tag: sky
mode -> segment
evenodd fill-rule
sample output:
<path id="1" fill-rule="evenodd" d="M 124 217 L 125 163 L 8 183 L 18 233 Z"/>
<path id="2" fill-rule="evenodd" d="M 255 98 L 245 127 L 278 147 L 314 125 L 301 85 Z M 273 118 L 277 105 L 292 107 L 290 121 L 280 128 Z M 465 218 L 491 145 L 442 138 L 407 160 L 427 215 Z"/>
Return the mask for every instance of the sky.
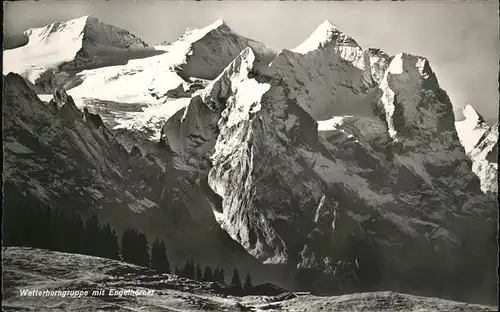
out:
<path id="1" fill-rule="evenodd" d="M 133 2 L 115 1 L 17 1 L 4 3 L 4 37 L 14 36 L 29 28 L 40 27 L 55 21 L 62 21 L 87 15 L 95 16 L 102 21 L 128 30 L 151 44 L 175 40 L 189 27 L 204 27 L 221 17 L 236 33 L 262 42 L 276 49 L 293 48 L 307 38 L 323 20 L 328 20 L 342 31 L 353 37 L 364 48 L 377 47 L 392 55 L 402 52 L 415 54 L 427 57 L 438 78 L 440 85 L 448 94 L 456 111 L 467 104 L 472 105 L 488 123 L 498 122 L 498 100 L 499 55 L 500 49 L 497 1 L 464 1 L 460 2 L 444 1 L 374 2 L 294 1 L 137 1 Z"/>

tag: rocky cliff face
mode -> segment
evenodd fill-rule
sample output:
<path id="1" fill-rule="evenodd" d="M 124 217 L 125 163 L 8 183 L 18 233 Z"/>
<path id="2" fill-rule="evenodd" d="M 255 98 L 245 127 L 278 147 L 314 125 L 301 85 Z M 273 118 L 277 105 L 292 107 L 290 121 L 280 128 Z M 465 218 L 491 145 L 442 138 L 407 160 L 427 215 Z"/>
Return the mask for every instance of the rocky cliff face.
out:
<path id="1" fill-rule="evenodd" d="M 283 279 L 277 279 L 281 272 L 265 268 L 219 228 L 211 210 L 218 205 L 217 198 L 206 184 L 197 180 L 189 173 L 174 167 L 169 150 L 157 146 L 155 151 L 142 151 L 136 146 L 132 147 L 129 154 L 116 138 L 116 132 L 107 128 L 105 119 L 84 107 L 82 112 L 75 104 L 74 99 L 61 88 L 56 89 L 51 100 L 47 103 L 42 102 L 22 77 L 15 73 L 3 77 L 5 82 L 3 111 L 4 171 L 4 196 L 8 199 L 30 197 L 56 209 L 72 209 L 84 215 L 95 213 L 103 221 L 108 221 L 119 232 L 128 227 L 134 227 L 145 233 L 151 241 L 158 237 L 168 243 L 170 262 L 182 266 L 186 260 L 195 259 L 203 264 L 224 266 L 229 271 L 237 262 L 242 269 L 251 270 L 256 281 L 273 280 L 283 283 Z"/>
<path id="2" fill-rule="evenodd" d="M 219 19 L 205 28 L 188 30 L 178 41 L 183 41 L 190 42 L 189 48 L 185 55 L 186 57 L 184 62 L 178 66 L 179 74 L 186 78 L 191 77 L 211 80 L 217 77 L 230 62 L 243 50 L 249 46 L 260 53 L 264 59 L 269 61 L 275 56 L 275 52 L 261 43 L 239 35 L 234 32 L 223 20 Z M 192 39 L 197 36 L 196 40 Z"/>
<path id="3" fill-rule="evenodd" d="M 129 168 L 128 153 L 114 138 L 112 134 L 104 125 L 100 117 L 86 111 L 82 112 L 76 107 L 72 98 L 61 89 L 56 89 L 53 98 L 47 105 L 40 101 L 38 97 L 28 86 L 22 77 L 15 74 L 4 75 L 5 87 L 5 100 L 2 114 L 4 126 L 3 137 L 6 152 L 4 178 L 20 188 L 48 204 L 55 199 L 73 198 L 75 194 L 80 194 L 77 205 L 101 206 L 126 200 L 132 205 L 141 205 L 142 197 L 123 190 L 128 189 L 127 177 Z"/>

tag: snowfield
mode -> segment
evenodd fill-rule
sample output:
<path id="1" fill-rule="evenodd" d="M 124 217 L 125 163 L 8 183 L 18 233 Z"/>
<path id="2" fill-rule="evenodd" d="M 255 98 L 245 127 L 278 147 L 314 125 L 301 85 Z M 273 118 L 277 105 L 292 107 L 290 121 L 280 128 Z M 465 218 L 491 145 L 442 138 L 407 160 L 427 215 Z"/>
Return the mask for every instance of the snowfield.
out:
<path id="1" fill-rule="evenodd" d="M 148 57 L 130 60 L 124 64 L 83 70 L 68 78 L 73 82 L 65 84 L 71 86 L 67 93 L 72 96 L 79 108 L 87 107 L 93 112 L 101 114 L 108 125 L 116 129 L 123 129 L 142 132 L 152 141 L 158 141 L 161 128 L 167 119 L 186 106 L 192 93 L 188 90 L 193 83 L 204 84 L 204 78 L 214 79 L 248 44 L 261 53 L 263 60 L 274 55 L 272 51 L 259 43 L 236 34 L 220 19 L 203 28 L 197 29 L 190 28 L 176 42 L 152 47 L 159 54 Z M 55 54 L 50 58 L 58 61 L 43 66 L 47 68 L 71 61 L 76 55 L 71 51 L 80 49 L 82 39 L 79 33 L 84 26 L 92 18 L 85 17 L 63 23 L 63 31 L 55 32 L 52 40 L 40 40 L 40 33 L 58 26 L 49 25 L 45 28 L 30 31 L 34 37 L 30 45 L 10 51 L 5 61 L 13 66 L 4 68 L 4 73 L 11 71 L 24 75 L 25 70 L 20 68 L 25 62 L 9 56 L 10 54 L 25 56 L 33 63 L 42 64 L 49 61 L 42 56 L 34 57 L 31 52 L 46 49 L 61 50 L 58 42 L 68 40 L 75 43 L 74 49 L 64 49 L 64 55 Z M 41 99 L 48 102 L 53 94 L 38 94 Z M 203 72 L 208 70 L 215 73 L 207 77 Z M 168 92 L 179 91 L 180 95 L 172 95 Z M 34 84 L 36 79 L 28 78 Z M 106 33 L 102 37 L 106 38 L 110 35 Z M 228 36 L 235 41 L 227 41 Z"/>

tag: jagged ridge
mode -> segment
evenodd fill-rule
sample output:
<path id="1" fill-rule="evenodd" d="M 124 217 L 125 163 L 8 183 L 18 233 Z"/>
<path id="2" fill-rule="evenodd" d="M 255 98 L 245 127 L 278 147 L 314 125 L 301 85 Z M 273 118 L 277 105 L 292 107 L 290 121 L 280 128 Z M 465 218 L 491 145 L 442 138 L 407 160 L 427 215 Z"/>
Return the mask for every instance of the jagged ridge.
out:
<path id="1" fill-rule="evenodd" d="M 365 62 L 365 73 L 342 57 L 343 51 L 323 46 L 304 55 L 286 50 L 281 51 L 266 69 L 255 65 L 255 55 L 251 49 L 244 50 L 214 81 L 191 105 L 196 105 L 197 110 L 186 109 L 181 122 L 197 130 L 198 111 L 211 118 L 202 127 L 212 129 L 217 118 L 217 130 L 212 130 L 206 141 L 211 147 L 202 151 L 213 160 L 208 175 L 209 186 L 222 198 L 222 206 L 214 211 L 221 226 L 254 256 L 262 261 L 273 263 L 292 263 L 299 268 L 319 270 L 333 275 L 338 261 L 351 261 L 355 256 L 364 266 L 377 265 L 373 263 L 380 255 L 370 250 L 379 250 L 386 265 L 385 274 L 409 287 L 423 277 L 407 272 L 409 266 L 428 267 L 438 259 L 452 258 L 467 251 L 461 247 L 461 242 L 473 240 L 463 227 L 462 218 L 469 218 L 469 229 L 483 230 L 481 240 L 486 241 L 493 230 L 494 202 L 480 193 L 476 176 L 470 171 L 470 162 L 461 147 L 453 123 L 453 113 L 450 101 L 439 85 L 426 59 L 406 54 L 391 58 L 374 49 L 353 53 L 374 58 Z M 379 134 L 374 137 L 364 135 L 356 127 L 371 123 L 366 121 L 341 125 L 341 129 L 329 129 L 329 133 L 319 139 L 314 120 L 326 117 L 314 109 L 331 101 L 337 96 L 349 104 L 365 105 L 366 117 L 355 109 L 350 112 L 372 121 Z M 333 73 L 340 79 L 336 81 L 323 74 L 316 81 L 323 88 L 310 88 L 301 81 L 316 70 Z M 490 262 L 493 258 L 493 241 L 484 250 Z M 453 280 L 454 271 L 440 266 L 449 281 Z M 336 88 L 343 78 L 350 87 L 340 91 Z M 374 71 L 368 66 L 381 61 Z M 366 247 L 351 249 L 358 243 Z M 355 94 L 358 98 L 348 97 L 346 93 Z M 415 262 L 416 254 L 424 256 Z M 492 262 L 483 265 L 492 269 Z M 430 272 L 423 275 L 432 279 Z M 349 69 L 343 74 L 341 67 Z M 190 147 L 183 153 L 189 155 Z"/>
<path id="2" fill-rule="evenodd" d="M 207 27 L 197 30 L 188 31 L 180 40 L 187 40 L 192 41 L 186 54 L 186 58 L 183 64 L 179 65 L 180 74 L 184 77 L 192 77 L 211 80 L 217 77 L 223 71 L 225 67 L 235 59 L 245 48 L 250 47 L 259 54 L 264 65 L 268 64 L 276 54 L 273 50 L 261 43 L 236 34 L 221 18 Z"/>

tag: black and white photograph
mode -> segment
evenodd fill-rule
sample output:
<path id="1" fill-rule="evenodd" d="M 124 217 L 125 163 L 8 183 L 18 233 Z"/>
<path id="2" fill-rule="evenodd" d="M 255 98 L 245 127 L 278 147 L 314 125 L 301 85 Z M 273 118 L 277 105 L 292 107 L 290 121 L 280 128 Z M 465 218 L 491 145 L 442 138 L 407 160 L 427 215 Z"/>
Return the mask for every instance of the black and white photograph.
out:
<path id="1" fill-rule="evenodd" d="M 3 3 L 2 112 L 2 311 L 130 311 L 323 312 L 332 311 L 477 312 L 498 310 L 498 147 L 500 38 L 498 1 L 104 1 L 7 1 Z"/>

